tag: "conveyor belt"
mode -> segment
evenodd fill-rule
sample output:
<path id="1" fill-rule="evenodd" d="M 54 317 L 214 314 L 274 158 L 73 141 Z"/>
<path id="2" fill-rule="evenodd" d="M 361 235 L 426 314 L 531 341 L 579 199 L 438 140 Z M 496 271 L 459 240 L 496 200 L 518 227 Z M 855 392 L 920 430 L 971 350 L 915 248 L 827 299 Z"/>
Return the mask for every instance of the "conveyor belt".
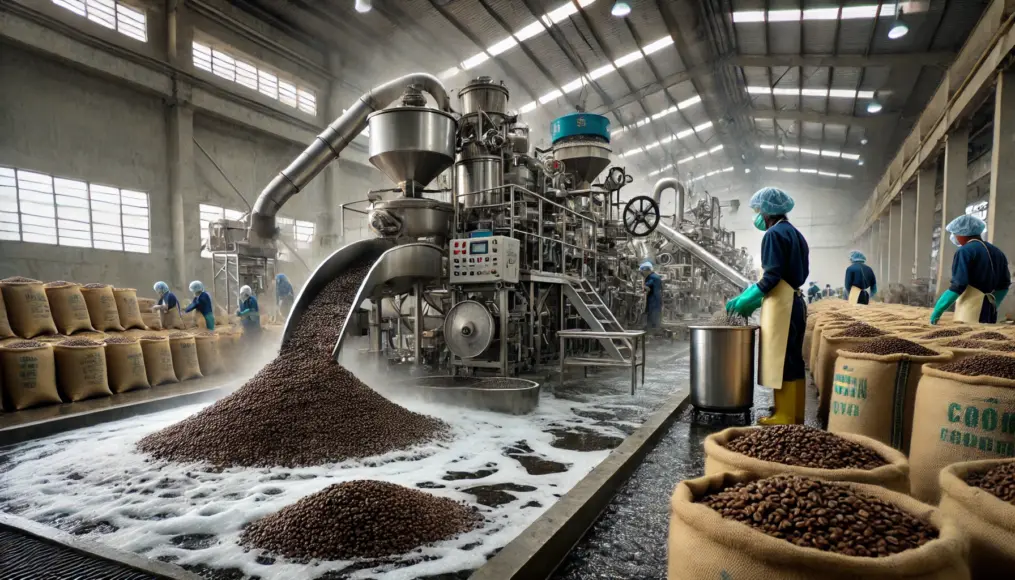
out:
<path id="1" fill-rule="evenodd" d="M 0 527 L 0 578 L 7 580 L 157 580 L 161 577 L 138 571 L 124 565 L 103 559 L 56 544 L 45 541 L 10 528 Z"/>

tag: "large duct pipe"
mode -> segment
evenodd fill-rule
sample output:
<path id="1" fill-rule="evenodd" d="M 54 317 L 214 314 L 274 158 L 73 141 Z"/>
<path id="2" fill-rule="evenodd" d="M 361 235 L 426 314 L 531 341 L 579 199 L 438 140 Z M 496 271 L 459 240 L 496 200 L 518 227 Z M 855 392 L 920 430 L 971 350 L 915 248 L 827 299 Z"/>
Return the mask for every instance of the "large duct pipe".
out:
<path id="1" fill-rule="evenodd" d="M 443 84 L 434 76 L 424 73 L 413 73 L 393 80 L 372 89 L 357 100 L 348 110 L 332 123 L 287 167 L 278 174 L 264 189 L 256 200 L 250 218 L 249 229 L 260 238 L 274 238 L 276 228 L 275 217 L 279 209 L 294 195 L 300 192 L 329 164 L 367 127 L 369 114 L 385 107 L 400 96 L 408 85 L 416 85 L 433 97 L 441 111 L 450 111 L 450 98 Z"/>
<path id="2" fill-rule="evenodd" d="M 659 232 L 666 238 L 686 250 L 732 284 L 742 290 L 747 288 L 751 283 L 746 277 L 732 267 L 723 262 L 717 257 L 710 253 L 687 237 L 669 226 L 660 222 L 655 230 Z"/>
<path id="3" fill-rule="evenodd" d="M 683 220 L 685 193 L 685 187 L 674 177 L 665 177 L 658 180 L 654 186 L 653 199 L 659 207 L 661 204 L 661 195 L 663 191 L 671 188 L 675 190 L 676 198 L 676 212 L 674 218 L 674 225 L 679 228 Z"/>

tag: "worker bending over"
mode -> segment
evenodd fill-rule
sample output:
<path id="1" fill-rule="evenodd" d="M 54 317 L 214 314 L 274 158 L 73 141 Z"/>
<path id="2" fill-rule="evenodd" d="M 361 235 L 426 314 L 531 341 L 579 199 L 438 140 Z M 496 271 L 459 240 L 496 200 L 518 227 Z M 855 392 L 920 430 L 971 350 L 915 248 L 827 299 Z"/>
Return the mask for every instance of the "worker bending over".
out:
<path id="1" fill-rule="evenodd" d="M 236 314 L 240 319 L 243 330 L 244 339 L 250 340 L 258 337 L 261 331 L 259 309 L 258 303 L 256 298 L 253 294 L 250 286 L 245 285 L 240 289 L 239 296 L 239 307 Z"/>
<path id="2" fill-rule="evenodd" d="M 152 308 L 152 312 L 165 313 L 172 309 L 176 309 L 179 313 L 180 309 L 179 301 L 173 292 L 172 293 L 167 283 L 160 281 L 154 285 L 154 291 L 158 294 L 159 298 L 157 302 Z"/>
<path id="3" fill-rule="evenodd" d="M 938 300 L 930 318 L 931 324 L 936 324 L 944 312 L 955 304 L 955 320 L 967 323 L 997 323 L 999 306 L 1008 292 L 1011 282 L 1007 259 L 1004 253 L 994 245 L 983 240 L 981 236 L 986 227 L 984 221 L 974 216 L 964 215 L 953 220 L 946 226 L 951 242 L 959 247 L 953 257 L 951 269 L 951 285 Z"/>
<path id="4" fill-rule="evenodd" d="M 639 270 L 642 275 L 645 279 L 644 284 L 646 299 L 646 331 L 651 332 L 658 330 L 661 326 L 662 294 L 662 280 L 660 276 L 654 272 L 651 262 L 646 261 L 640 265 Z"/>
<path id="5" fill-rule="evenodd" d="M 846 268 L 844 289 L 848 297 L 848 301 L 852 304 L 858 304 L 867 305 L 877 291 L 876 278 L 872 268 L 865 264 L 866 258 L 860 251 L 852 250 L 849 257 L 851 265 Z"/>
<path id="6" fill-rule="evenodd" d="M 818 286 L 816 282 L 811 282 L 807 292 L 808 299 L 808 303 L 812 303 L 816 300 L 820 300 L 821 290 L 819 286 Z"/>
<path id="7" fill-rule="evenodd" d="M 285 274 L 280 273 L 276 275 L 276 296 L 277 306 L 282 317 L 287 317 L 294 303 L 295 298 L 294 293 L 294 289 L 288 278 Z"/>
<path id="8" fill-rule="evenodd" d="M 214 330 L 215 326 L 215 321 L 212 303 L 210 296 L 205 290 L 203 283 L 199 281 L 192 281 L 189 286 L 190 291 L 195 295 L 192 301 L 185 309 L 184 312 L 188 313 L 196 309 L 203 316 L 208 330 Z"/>
<path id="9" fill-rule="evenodd" d="M 809 247 L 803 236 L 787 219 L 787 214 L 794 208 L 794 200 L 780 189 L 768 187 L 755 192 L 748 205 L 757 212 L 754 221 L 755 227 L 765 232 L 761 248 L 761 260 L 764 273 L 761 280 L 727 303 L 726 309 L 748 318 L 759 306 L 761 310 L 760 331 L 761 335 L 759 384 L 774 389 L 775 411 L 772 416 L 758 420 L 763 425 L 786 424 L 802 424 L 804 420 L 805 388 L 802 349 L 806 320 L 806 306 L 799 290 L 809 275 Z"/>

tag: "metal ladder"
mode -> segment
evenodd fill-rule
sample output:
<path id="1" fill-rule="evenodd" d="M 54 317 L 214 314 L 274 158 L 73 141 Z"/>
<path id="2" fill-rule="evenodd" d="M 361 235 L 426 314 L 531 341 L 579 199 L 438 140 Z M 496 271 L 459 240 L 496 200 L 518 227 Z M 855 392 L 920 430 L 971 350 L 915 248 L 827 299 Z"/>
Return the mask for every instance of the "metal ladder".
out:
<path id="1" fill-rule="evenodd" d="M 578 311 L 584 321 L 592 330 L 610 332 L 621 332 L 625 330 L 589 281 L 583 278 L 576 284 L 564 284 L 563 289 L 566 296 Z M 610 357 L 618 360 L 627 361 L 633 354 L 633 347 L 628 339 L 601 339 L 600 342 Z"/>

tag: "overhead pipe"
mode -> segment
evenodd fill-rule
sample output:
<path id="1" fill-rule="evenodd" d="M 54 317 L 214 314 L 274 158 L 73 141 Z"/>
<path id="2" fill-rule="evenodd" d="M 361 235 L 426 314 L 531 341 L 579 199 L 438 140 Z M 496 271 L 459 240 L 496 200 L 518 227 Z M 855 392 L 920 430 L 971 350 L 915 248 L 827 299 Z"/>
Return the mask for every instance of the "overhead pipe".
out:
<path id="1" fill-rule="evenodd" d="M 663 191 L 671 188 L 675 190 L 676 200 L 676 213 L 674 219 L 675 226 L 679 228 L 683 220 L 685 193 L 685 188 L 676 177 L 665 177 L 658 180 L 654 187 L 653 198 L 657 206 L 661 206 L 661 196 Z"/>
<path id="2" fill-rule="evenodd" d="M 661 222 L 660 222 L 655 230 L 664 237 L 687 251 L 693 256 L 703 262 L 719 275 L 741 290 L 745 289 L 752 283 L 747 278 L 734 268 L 728 265 L 683 234 Z"/>
<path id="3" fill-rule="evenodd" d="M 435 99 L 441 111 L 450 111 L 451 100 L 443 84 L 435 76 L 425 73 L 413 73 L 390 81 L 372 89 L 359 98 L 349 109 L 333 122 L 294 160 L 265 187 L 255 202 L 250 218 L 249 227 L 250 232 L 261 238 L 273 238 L 276 234 L 276 213 L 287 201 L 302 190 L 354 140 L 368 125 L 368 115 L 387 106 L 401 95 L 406 87 L 413 85 L 428 93 Z"/>

